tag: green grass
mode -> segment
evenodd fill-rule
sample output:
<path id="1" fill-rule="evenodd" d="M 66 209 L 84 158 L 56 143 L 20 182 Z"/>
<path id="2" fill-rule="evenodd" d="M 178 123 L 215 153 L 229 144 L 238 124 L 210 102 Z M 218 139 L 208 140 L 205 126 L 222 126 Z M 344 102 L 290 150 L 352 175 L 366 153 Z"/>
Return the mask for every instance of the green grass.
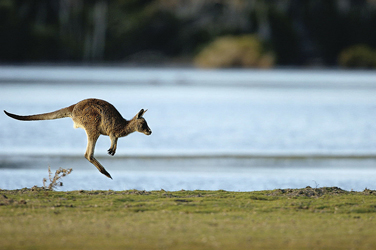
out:
<path id="1" fill-rule="evenodd" d="M 63 192 L 49 191 L 38 188 L 15 190 L 0 190 L 0 249 L 221 249 L 376 249 L 376 192 L 369 190 L 362 192 L 349 192 L 336 188 L 312 188 L 246 192 L 208 191 L 180 191 L 176 192 L 156 191 L 149 192 L 133 190 L 115 192 L 111 191 L 81 191 Z"/>

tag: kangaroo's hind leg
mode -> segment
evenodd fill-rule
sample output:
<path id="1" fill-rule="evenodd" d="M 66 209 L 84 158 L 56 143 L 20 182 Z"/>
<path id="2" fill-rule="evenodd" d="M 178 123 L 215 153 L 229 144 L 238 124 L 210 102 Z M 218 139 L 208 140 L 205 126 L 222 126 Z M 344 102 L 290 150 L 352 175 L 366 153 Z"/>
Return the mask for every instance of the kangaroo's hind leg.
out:
<path id="1" fill-rule="evenodd" d="M 86 151 L 85 156 L 86 159 L 90 162 L 103 174 L 108 177 L 112 179 L 111 175 L 107 172 L 103 166 L 95 159 L 94 155 L 94 151 L 97 140 L 99 137 L 99 133 L 97 134 L 92 134 L 85 130 L 87 135 L 88 142 Z"/>

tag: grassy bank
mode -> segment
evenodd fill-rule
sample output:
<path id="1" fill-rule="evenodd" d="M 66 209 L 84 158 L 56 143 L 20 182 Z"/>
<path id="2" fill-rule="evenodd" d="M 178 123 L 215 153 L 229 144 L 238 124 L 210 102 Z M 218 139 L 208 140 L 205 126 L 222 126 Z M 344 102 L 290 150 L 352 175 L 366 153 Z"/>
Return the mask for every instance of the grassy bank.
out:
<path id="1" fill-rule="evenodd" d="M 112 191 L 81 191 L 63 192 L 49 191 L 37 188 L 17 190 L 0 190 L 0 249 L 179 249 L 376 249 L 376 192 L 369 190 L 361 192 L 350 192 L 335 188 L 309 188 L 248 192 L 202 191 L 189 191 L 167 192 L 163 190 L 149 192 L 133 190 L 116 192 Z"/>

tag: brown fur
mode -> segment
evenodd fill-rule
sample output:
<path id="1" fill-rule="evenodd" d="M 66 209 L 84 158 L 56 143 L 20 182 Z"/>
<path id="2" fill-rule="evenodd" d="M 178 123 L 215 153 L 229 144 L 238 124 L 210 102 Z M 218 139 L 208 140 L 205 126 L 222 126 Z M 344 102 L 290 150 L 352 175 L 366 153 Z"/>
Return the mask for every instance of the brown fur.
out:
<path id="1" fill-rule="evenodd" d="M 148 110 L 141 109 L 137 115 L 130 120 L 124 119 L 114 106 L 104 100 L 94 99 L 85 99 L 71 106 L 53 112 L 35 115 L 23 116 L 12 114 L 4 110 L 5 114 L 15 119 L 23 121 L 42 120 L 46 120 L 57 119 L 67 117 L 71 117 L 74 123 L 74 127 L 76 128 L 80 127 L 84 129 L 87 135 L 88 142 L 85 157 L 91 163 L 103 174 L 112 179 L 111 175 L 104 168 L 94 157 L 94 151 L 97 140 L 101 134 L 109 136 L 111 141 L 111 145 L 108 153 L 113 156 L 116 151 L 118 138 L 126 136 L 129 134 L 137 131 L 145 134 L 149 136 L 152 132 L 148 126 L 146 121 L 142 116 Z"/>

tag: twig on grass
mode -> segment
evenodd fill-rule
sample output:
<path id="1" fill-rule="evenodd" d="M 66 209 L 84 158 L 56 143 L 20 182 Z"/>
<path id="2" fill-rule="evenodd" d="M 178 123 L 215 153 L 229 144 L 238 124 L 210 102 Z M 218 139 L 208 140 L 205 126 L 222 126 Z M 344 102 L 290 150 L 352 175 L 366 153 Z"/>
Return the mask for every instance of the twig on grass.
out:
<path id="1" fill-rule="evenodd" d="M 43 178 L 43 187 L 46 189 L 53 190 L 58 186 L 63 186 L 63 184 L 60 180 L 61 178 L 66 176 L 70 174 L 73 171 L 72 168 L 68 169 L 58 168 L 60 169 L 56 170 L 55 174 L 53 177 L 52 174 L 50 167 L 48 167 L 49 177 L 50 184 L 48 186 L 46 185 L 47 181 L 47 179 L 45 178 Z"/>

